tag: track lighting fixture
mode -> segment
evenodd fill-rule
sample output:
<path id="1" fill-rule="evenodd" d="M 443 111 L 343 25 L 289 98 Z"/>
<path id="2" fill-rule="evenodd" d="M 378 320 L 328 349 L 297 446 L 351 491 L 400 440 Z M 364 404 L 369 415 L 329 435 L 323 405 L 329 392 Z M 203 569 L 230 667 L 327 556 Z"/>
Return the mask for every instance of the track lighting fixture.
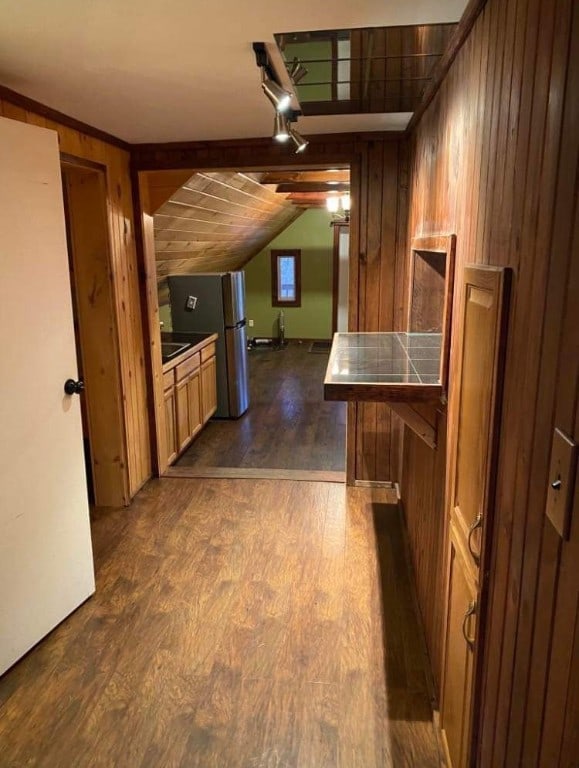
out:
<path id="1" fill-rule="evenodd" d="M 261 42 L 254 42 L 253 47 L 257 65 L 260 69 L 262 78 L 261 86 L 263 91 L 276 110 L 274 120 L 273 138 L 281 143 L 292 140 L 296 153 L 304 152 L 309 142 L 301 136 L 298 131 L 293 129 L 291 125 L 301 113 L 291 108 L 292 93 L 284 89 L 277 81 L 277 76 L 269 58 L 265 44 Z M 288 72 L 294 84 L 300 80 L 307 74 L 307 70 L 296 57 L 295 57 Z"/>
<path id="2" fill-rule="evenodd" d="M 295 57 L 288 71 L 290 77 L 295 86 L 308 74 L 307 68 L 301 63 L 297 57 Z"/>
<path id="3" fill-rule="evenodd" d="M 296 130 L 290 127 L 289 130 L 289 134 L 296 148 L 295 151 L 297 153 L 303 152 L 307 147 L 309 142 L 301 136 L 301 134 Z"/>
<path id="4" fill-rule="evenodd" d="M 264 72 L 264 78 L 261 85 L 262 89 L 278 113 L 279 112 L 283 112 L 289 109 L 291 101 L 291 94 L 283 89 L 278 83 L 269 78 L 266 78 Z"/>
<path id="5" fill-rule="evenodd" d="M 273 138 L 280 142 L 286 142 L 290 137 L 290 131 L 291 131 L 288 118 L 283 113 L 276 112 L 274 119 L 274 127 Z"/>

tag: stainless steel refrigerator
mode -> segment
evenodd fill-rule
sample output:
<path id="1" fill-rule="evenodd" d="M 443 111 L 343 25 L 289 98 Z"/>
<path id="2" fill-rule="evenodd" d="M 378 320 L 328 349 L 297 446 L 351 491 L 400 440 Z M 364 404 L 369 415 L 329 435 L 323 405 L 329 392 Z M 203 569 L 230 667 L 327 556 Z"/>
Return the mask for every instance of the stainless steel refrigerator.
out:
<path id="1" fill-rule="evenodd" d="M 168 276 L 173 332 L 218 333 L 216 352 L 217 376 L 217 394 L 218 404 L 215 416 L 225 418 L 237 418 L 247 410 L 249 403 L 244 272 Z"/>

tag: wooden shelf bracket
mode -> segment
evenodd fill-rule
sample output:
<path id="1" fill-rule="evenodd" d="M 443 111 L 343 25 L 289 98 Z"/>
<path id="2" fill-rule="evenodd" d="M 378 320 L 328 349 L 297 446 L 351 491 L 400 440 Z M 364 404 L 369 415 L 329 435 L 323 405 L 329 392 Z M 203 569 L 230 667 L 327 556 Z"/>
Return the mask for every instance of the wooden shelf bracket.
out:
<path id="1" fill-rule="evenodd" d="M 434 405 L 432 406 L 433 416 L 433 424 L 411 404 L 399 402 L 395 403 L 391 402 L 388 404 L 392 411 L 397 414 L 412 431 L 416 434 L 432 449 L 436 449 L 437 445 L 437 413 Z"/>

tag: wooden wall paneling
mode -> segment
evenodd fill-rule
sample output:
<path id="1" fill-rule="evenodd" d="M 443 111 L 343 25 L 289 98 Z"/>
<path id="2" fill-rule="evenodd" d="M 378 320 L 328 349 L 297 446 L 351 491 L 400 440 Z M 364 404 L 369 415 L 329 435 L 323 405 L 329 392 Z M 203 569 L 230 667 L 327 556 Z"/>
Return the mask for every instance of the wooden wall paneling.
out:
<path id="1" fill-rule="evenodd" d="M 86 386 L 83 396 L 86 405 L 95 503 L 99 506 L 120 506 L 128 504 L 130 499 L 126 466 L 126 441 L 124 427 L 118 336 L 111 271 L 108 223 L 106 208 L 107 191 L 104 172 L 66 164 L 63 169 L 68 227 L 70 255 L 73 266 L 73 283 L 83 377 Z"/>
<path id="2" fill-rule="evenodd" d="M 110 159 L 109 197 L 112 226 L 116 240 L 116 263 L 117 315 L 119 319 L 120 333 L 124 343 L 121 361 L 125 394 L 125 410 L 128 435 L 133 436 L 128 441 L 128 449 L 131 484 L 131 495 L 135 494 L 151 474 L 150 439 L 146 415 L 148 407 L 146 388 L 144 360 L 144 346 L 142 328 L 139 285 L 136 258 L 129 162 L 128 156 L 115 153 Z"/>
<path id="3" fill-rule="evenodd" d="M 510 258 L 514 268 L 518 270 L 522 245 L 523 213 L 526 196 L 526 178 L 530 141 L 532 109 L 533 105 L 536 50 L 539 27 L 539 0 L 526 3 L 528 9 L 525 32 L 523 71 L 518 107 L 519 111 L 517 126 L 515 153 L 515 172 L 512 189 L 513 199 L 511 220 L 509 224 L 509 244 Z M 495 560 L 492 566 L 494 575 L 491 599 L 494 609 L 489 614 L 487 631 L 491 637 L 501 631 L 503 620 L 502 611 L 498 608 L 505 605 L 507 598 L 507 584 L 506 569 L 509 555 L 512 521 L 506 513 L 515 501 L 506 499 L 507 505 L 501 516 L 496 530 L 497 544 L 493 549 Z M 501 671 L 501 646 L 488 645 L 488 670 L 484 682 L 483 724 L 496 713 L 499 682 Z M 493 739 L 490 735 L 481 742 L 481 759 L 484 764 L 492 759 Z M 506 405 L 505 430 L 516 430 L 515 410 L 510 418 Z M 513 473 L 516 469 L 512 466 L 505 471 Z M 516 337 L 513 328 L 512 346 Z"/>
<path id="4" fill-rule="evenodd" d="M 382 142 L 369 143 L 368 154 L 368 169 L 367 186 L 368 190 L 367 209 L 365 218 L 366 236 L 365 258 L 361 260 L 360 271 L 360 281 L 364 289 L 360 296 L 360 331 L 379 331 L 380 318 L 381 227 L 382 219 L 383 169 L 384 156 Z M 378 479 L 376 472 L 376 446 L 378 411 L 378 405 L 374 403 L 360 403 L 358 410 L 358 425 L 356 477 L 361 480 Z"/>
<path id="5" fill-rule="evenodd" d="M 438 699 L 441 680 L 442 625 L 444 613 L 443 564 L 444 558 L 445 514 L 446 418 L 445 413 L 439 413 L 437 428 L 438 446 L 434 451 L 406 428 L 404 434 L 401 484 L 402 504 L 411 550 L 413 568 L 419 605 L 435 687 L 435 694 Z"/>
<path id="6" fill-rule="evenodd" d="M 355 331 L 359 328 L 360 286 L 360 265 L 365 253 L 365 232 L 362 228 L 362 220 L 366 207 L 366 187 L 362 180 L 366 177 L 367 169 L 367 153 L 364 148 L 350 168 L 351 180 L 351 205 L 350 228 L 349 261 L 349 284 L 348 331 Z M 358 403 L 348 402 L 347 408 L 346 479 L 348 484 L 352 484 L 356 478 L 357 436 Z"/>
<path id="7" fill-rule="evenodd" d="M 380 238 L 381 248 L 379 281 L 378 326 L 379 330 L 394 329 L 395 325 L 396 268 L 397 250 L 400 158 L 398 145 L 385 145 L 383 147 L 381 226 Z M 375 476 L 387 480 L 398 477 L 398 446 L 392 444 L 394 425 L 395 420 L 391 409 L 385 404 L 377 404 L 376 447 L 376 466 L 374 472 Z M 381 463 L 389 469 L 389 474 L 385 475 Z"/>
<path id="8" fill-rule="evenodd" d="M 541 94 L 546 105 L 545 124 L 542 145 L 542 171 L 540 181 L 540 191 L 535 212 L 537 223 L 533 243 L 537 265 L 532 286 L 531 303 L 545 320 L 537 338 L 531 339 L 529 354 L 539 360 L 537 372 L 535 418 L 531 440 L 530 469 L 527 494 L 534 503 L 528 505 L 528 516 L 525 521 L 525 538 L 521 546 L 521 570 L 515 573 L 522 583 L 520 604 L 517 608 L 517 638 L 511 687 L 513 700 L 527 692 L 531 665 L 537 662 L 532 645 L 535 610 L 528 608 L 535 604 L 537 592 L 537 575 L 541 556 L 545 491 L 547 486 L 555 385 L 552 366 L 548 362 L 556 363 L 544 337 L 547 329 L 551 337 L 560 330 L 561 322 L 555 303 L 550 314 L 544 311 L 550 293 L 548 275 L 557 267 L 566 270 L 568 254 L 559 252 L 557 261 L 551 245 L 556 208 L 562 207 L 563 215 L 559 220 L 561 231 L 568 233 L 572 215 L 569 203 L 561 198 L 556 205 L 556 189 L 560 169 L 558 164 L 561 136 L 563 98 L 553 100 L 550 94 L 565 83 L 570 23 L 570 3 L 559 2 L 557 18 L 561 26 L 556 35 L 555 16 L 551 16 L 551 9 L 541 25 L 541 35 L 545 35 L 544 64 L 550 71 Z M 519 759 L 524 742 L 524 710 L 517 708 L 512 710 L 506 759 Z M 547 614 L 543 613 L 541 623 Z"/>
<path id="9" fill-rule="evenodd" d="M 526 765 L 556 765 L 573 739 L 566 719 L 554 723 L 567 698 L 572 704 L 573 696 L 556 681 L 564 679 L 559 663 L 565 657 L 569 678 L 575 669 L 569 637 L 563 638 L 561 617 L 553 635 L 549 619 L 565 609 L 568 627 L 574 620 L 562 591 L 561 575 L 567 545 L 562 546 L 560 567 L 558 546 L 543 518 L 551 434 L 564 388 L 577 387 L 573 377 L 559 370 L 559 337 L 566 298 L 561 294 L 573 256 L 569 231 L 576 186 L 577 106 L 570 94 L 571 77 L 577 78 L 577 10 L 568 0 L 509 0 L 505 3 L 489 0 L 433 101 L 421 119 L 411 139 L 412 163 L 409 232 L 412 236 L 448 228 L 457 233 L 457 274 L 466 260 L 515 268 L 514 296 L 506 368 L 501 451 L 499 461 L 495 542 L 488 624 L 488 656 L 485 673 L 479 762 L 481 766 Z M 415 438 L 405 433 L 402 495 L 409 527 L 419 526 L 413 535 L 413 557 L 417 571 L 427 570 L 423 552 L 415 549 L 431 525 L 415 509 L 416 497 L 406 495 L 411 477 L 427 496 L 433 470 L 413 453 Z M 450 439 L 454 428 L 454 403 L 451 390 L 449 408 Z M 577 352 L 572 343 L 565 352 L 567 366 Z M 425 615 L 430 607 L 431 594 L 420 596 Z"/>
<path id="10" fill-rule="evenodd" d="M 149 387 L 151 406 L 149 423 L 152 437 L 152 466 L 154 474 L 161 475 L 167 469 L 169 458 L 173 453 L 173 447 L 168 445 L 161 349 L 160 321 L 157 284 L 158 278 L 155 250 L 153 213 L 149 199 L 148 174 L 135 172 L 133 177 L 136 193 L 136 207 L 141 213 L 139 224 L 139 240 L 142 253 L 144 272 L 144 303 L 146 307 L 146 328 L 145 335 L 147 346 L 147 358 L 150 369 Z"/>
<path id="11" fill-rule="evenodd" d="M 26 109 L 22 104 L 34 105 L 32 101 L 20 97 L 17 105 L 11 104 L 2 91 L 1 112 L 4 116 L 52 129 L 58 133 L 61 153 L 103 165 L 106 169 L 108 202 L 108 215 L 112 270 L 111 280 L 114 287 L 124 411 L 126 450 L 129 460 L 124 470 L 127 474 L 129 493 L 132 497 L 150 475 L 150 448 L 146 425 L 147 406 L 141 325 L 141 310 L 138 296 L 137 263 L 134 240 L 129 171 L 129 155 L 121 142 L 98 131 L 81 132 L 82 123 L 63 118 L 63 122 L 57 122 L 58 113 L 38 105 L 38 112 Z M 129 317 L 128 332 L 123 318 Z"/>
<path id="12" fill-rule="evenodd" d="M 517 340 L 526 337 L 526 342 L 517 344 L 512 350 L 511 364 L 515 377 L 520 377 L 521 386 L 507 391 L 506 411 L 516 415 L 517 423 L 515 430 L 521 445 L 528 446 L 524 453 L 509 452 L 506 458 L 510 466 L 503 468 L 507 476 L 519 478 L 517 483 L 506 483 L 503 474 L 502 495 L 499 491 L 499 504 L 513 510 L 507 580 L 507 598 L 502 626 L 502 673 L 497 692 L 497 707 L 494 733 L 495 745 L 491 760 L 501 763 L 508 759 L 509 750 L 520 750 L 520 730 L 515 728 L 511 734 L 508 725 L 509 719 L 520 716 L 520 707 L 515 716 L 512 706 L 513 677 L 521 668 L 516 657 L 519 636 L 518 631 L 519 611 L 523 606 L 520 593 L 528 538 L 534 538 L 533 525 L 538 516 L 542 517 L 543 510 L 538 498 L 529 497 L 530 466 L 537 414 L 535 407 L 540 371 L 542 309 L 544 302 L 548 260 L 546 252 L 538 249 L 538 240 L 543 227 L 550 226 L 553 200 L 549 182 L 553 158 L 546 155 L 546 125 L 555 4 L 542 2 L 538 17 L 539 34 L 537 39 L 536 62 L 528 156 L 534 160 L 528 163 L 521 236 L 520 269 L 517 300 L 513 321 Z M 543 196 L 549 208 L 543 208 L 540 201 Z M 490 642 L 496 639 L 496 635 L 490 635 Z M 535 311 L 529 316 L 528 307 Z M 523 260 L 532 268 L 526 269 Z M 527 404 L 527 412 L 522 407 Z"/>
<path id="13" fill-rule="evenodd" d="M 579 166 L 579 113 L 572 86 L 579 74 L 579 12 L 575 4 L 564 3 L 556 20 L 550 82 L 565 81 L 566 86 L 559 99 L 552 101 L 547 120 L 547 148 L 555 141 L 559 159 L 552 228 L 543 246 L 550 255 L 543 329 L 541 369 L 537 407 L 537 433 L 532 460 L 530 493 L 544 498 L 547 479 L 544 464 L 548 462 L 552 428 L 556 425 L 577 439 L 578 434 L 576 418 L 579 366 L 578 354 L 579 336 L 572 306 L 579 287 L 579 208 L 576 195 L 577 170 Z M 547 522 L 542 530 L 538 518 L 537 534 L 542 533 L 542 540 L 537 542 L 528 567 L 538 571 L 535 614 L 521 616 L 518 629 L 528 632 L 526 651 L 533 659 L 527 686 L 529 691 L 544 691 L 548 659 L 563 660 L 572 650 L 567 630 L 575 618 L 572 607 L 561 611 L 553 596 L 558 592 L 557 602 L 567 603 L 577 597 L 577 567 L 569 569 L 568 555 L 577 550 L 577 525 L 574 540 L 563 544 L 560 573 L 558 569 L 560 543 Z M 563 725 L 560 714 L 568 678 L 565 665 L 561 663 L 559 671 L 555 663 L 554 678 L 566 681 L 564 686 L 549 684 L 551 705 L 546 709 L 543 734 L 542 764 L 551 764 L 543 756 L 554 756 Z M 538 738 L 543 710 L 540 697 L 534 696 L 528 700 L 525 724 L 526 735 L 523 744 L 522 759 L 527 760 L 538 753 Z M 544 618 L 552 614 L 556 623 L 552 636 L 541 629 Z M 533 624 L 534 616 L 541 616 L 540 625 Z M 531 587 L 535 584 L 529 577 L 523 581 Z M 562 127 L 560 135 L 556 128 L 560 123 Z M 559 623 L 564 615 L 564 627 Z"/>

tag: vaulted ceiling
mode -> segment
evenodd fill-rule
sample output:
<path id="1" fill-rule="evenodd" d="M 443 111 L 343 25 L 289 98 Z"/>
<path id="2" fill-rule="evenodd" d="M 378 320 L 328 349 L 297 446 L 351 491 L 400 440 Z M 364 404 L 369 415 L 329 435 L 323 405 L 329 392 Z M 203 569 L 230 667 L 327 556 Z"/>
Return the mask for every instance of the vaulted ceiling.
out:
<path id="1" fill-rule="evenodd" d="M 325 171 L 315 170 L 286 171 L 270 173 L 200 172 L 180 171 L 156 172 L 148 174 L 151 209 L 155 211 L 154 224 L 157 276 L 160 281 L 169 274 L 239 270 L 308 208 L 325 206 L 327 196 L 349 191 L 349 169 L 334 169 Z"/>

